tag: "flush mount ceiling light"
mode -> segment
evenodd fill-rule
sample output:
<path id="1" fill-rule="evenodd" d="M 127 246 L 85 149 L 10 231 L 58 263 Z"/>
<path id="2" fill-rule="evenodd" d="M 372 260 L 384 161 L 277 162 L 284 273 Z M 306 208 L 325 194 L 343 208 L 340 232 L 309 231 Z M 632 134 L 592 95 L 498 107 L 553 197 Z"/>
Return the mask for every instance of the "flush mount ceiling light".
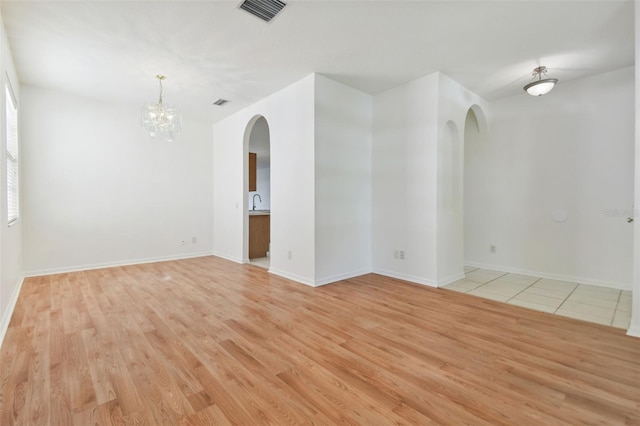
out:
<path id="1" fill-rule="evenodd" d="M 159 99 L 156 104 L 146 104 L 142 107 L 141 120 L 141 125 L 148 131 L 150 136 L 154 138 L 159 135 L 169 142 L 175 141 L 175 133 L 182 131 L 181 122 L 181 116 L 178 109 L 163 104 L 163 90 L 162 81 L 167 78 L 162 75 L 155 75 L 159 82 L 160 90 Z"/>
<path id="2" fill-rule="evenodd" d="M 541 96 L 546 94 L 550 92 L 554 87 L 558 81 L 557 79 L 553 78 L 542 79 L 542 76 L 548 72 L 545 66 L 539 66 L 533 70 L 532 74 L 534 78 L 537 76 L 538 80 L 525 85 L 523 89 L 530 95 L 535 96 Z"/>

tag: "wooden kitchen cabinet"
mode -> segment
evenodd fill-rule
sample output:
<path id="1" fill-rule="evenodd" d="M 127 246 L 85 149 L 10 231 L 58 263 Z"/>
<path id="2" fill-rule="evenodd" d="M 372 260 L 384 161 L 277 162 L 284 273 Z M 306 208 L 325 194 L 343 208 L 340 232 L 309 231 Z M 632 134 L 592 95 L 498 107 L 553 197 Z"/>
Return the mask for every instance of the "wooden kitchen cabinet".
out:
<path id="1" fill-rule="evenodd" d="M 249 192 L 257 191 L 257 157 L 256 153 L 249 153 Z"/>
<path id="2" fill-rule="evenodd" d="M 270 214 L 256 214 L 249 216 L 249 259 L 266 257 L 269 249 L 270 235 Z"/>

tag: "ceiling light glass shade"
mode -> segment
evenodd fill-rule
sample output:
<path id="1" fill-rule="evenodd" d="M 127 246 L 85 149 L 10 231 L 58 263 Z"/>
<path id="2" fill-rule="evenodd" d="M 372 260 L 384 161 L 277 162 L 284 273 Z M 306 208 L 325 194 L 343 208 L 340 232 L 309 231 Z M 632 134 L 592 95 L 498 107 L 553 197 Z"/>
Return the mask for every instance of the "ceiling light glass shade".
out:
<path id="1" fill-rule="evenodd" d="M 530 83 L 524 86 L 524 90 L 529 94 L 533 96 L 541 96 L 546 94 L 550 92 L 554 87 L 558 80 L 556 79 L 545 79 Z"/>
<path id="2" fill-rule="evenodd" d="M 547 73 L 546 67 L 541 66 L 534 69 L 532 74 L 534 77 L 538 76 L 538 80 L 525 85 L 523 89 L 530 95 L 535 96 L 541 96 L 546 94 L 550 92 L 554 87 L 557 84 L 558 80 L 554 78 L 542 79 L 542 75 Z"/>
<path id="3" fill-rule="evenodd" d="M 158 103 L 154 104 L 144 104 L 141 111 L 141 124 L 149 133 L 152 138 L 160 137 L 170 142 L 175 141 L 175 134 L 182 130 L 181 117 L 180 111 L 176 108 L 169 106 L 163 104 L 162 93 L 163 93 L 162 80 L 166 78 L 161 75 L 156 76 L 160 83 L 160 93 Z"/>

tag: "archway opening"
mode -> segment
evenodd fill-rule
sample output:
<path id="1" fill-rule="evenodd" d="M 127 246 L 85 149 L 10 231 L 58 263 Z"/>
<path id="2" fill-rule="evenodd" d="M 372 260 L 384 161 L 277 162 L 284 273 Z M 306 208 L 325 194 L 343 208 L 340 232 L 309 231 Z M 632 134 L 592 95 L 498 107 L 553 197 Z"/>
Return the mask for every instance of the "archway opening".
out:
<path id="1" fill-rule="evenodd" d="M 464 127 L 463 182 L 463 197 L 462 201 L 463 207 L 463 257 L 465 261 L 476 258 L 475 254 L 480 250 L 486 249 L 490 250 L 495 246 L 487 247 L 480 247 L 487 240 L 486 225 L 481 222 L 481 215 L 476 213 L 487 209 L 487 199 L 486 176 L 482 168 L 485 153 L 483 140 L 486 135 L 487 125 L 485 115 L 478 106 L 474 105 L 467 110 Z"/>
<path id="2" fill-rule="evenodd" d="M 271 147 L 270 132 L 268 123 L 264 116 L 255 116 L 249 122 L 245 131 L 244 151 L 245 165 L 245 177 L 244 240 L 243 250 L 245 262 L 269 269 L 271 225 Z"/>

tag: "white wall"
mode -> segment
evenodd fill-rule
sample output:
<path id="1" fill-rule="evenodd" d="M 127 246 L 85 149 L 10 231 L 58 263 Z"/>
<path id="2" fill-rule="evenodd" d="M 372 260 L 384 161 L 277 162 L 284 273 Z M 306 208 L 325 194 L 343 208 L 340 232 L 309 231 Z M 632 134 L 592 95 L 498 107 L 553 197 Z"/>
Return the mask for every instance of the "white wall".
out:
<path id="1" fill-rule="evenodd" d="M 438 106 L 439 72 L 430 75 L 374 96 L 373 104 L 372 199 L 372 261 L 373 271 L 385 275 L 429 285 L 437 285 L 436 260 L 437 147 L 438 137 Z M 404 250 L 404 259 L 398 259 L 393 255 Z"/>
<path id="2" fill-rule="evenodd" d="M 372 124 L 372 97 L 320 75 L 316 75 L 315 84 L 315 238 L 316 244 L 315 269 L 315 285 L 323 284 L 366 273 L 371 271 L 371 176 Z"/>
<path id="3" fill-rule="evenodd" d="M 640 207 L 640 117 L 637 115 L 640 110 L 640 7 L 634 2 L 635 18 L 635 105 L 635 153 L 634 157 L 635 171 L 634 180 L 635 184 L 634 189 L 634 194 L 636 213 Z M 634 223 L 634 267 L 632 291 L 632 315 L 628 334 L 640 337 L 640 231 L 640 215 L 636 215 Z"/>
<path id="4" fill-rule="evenodd" d="M 439 286 L 464 278 L 463 226 L 462 203 L 462 190 L 463 146 L 462 135 L 454 120 L 449 120 L 441 130 L 438 146 L 437 223 L 437 282 Z"/>
<path id="5" fill-rule="evenodd" d="M 214 155 L 214 254 L 239 262 L 248 261 L 248 233 L 247 164 L 248 140 L 247 125 L 259 116 L 264 116 L 269 126 L 271 150 L 271 272 L 311 285 L 315 283 L 315 240 L 314 223 L 315 219 L 314 180 L 314 75 L 312 74 L 263 100 L 213 125 Z"/>
<path id="6" fill-rule="evenodd" d="M 259 169 L 258 193 L 268 195 L 256 208 L 271 209 L 271 246 L 270 271 L 308 285 L 319 285 L 370 271 L 371 226 L 370 222 L 371 190 L 370 182 L 371 130 L 371 97 L 322 76 L 312 74 L 302 80 L 214 125 L 214 171 L 215 175 L 214 250 L 216 255 L 240 262 L 247 262 L 247 226 L 246 211 L 251 208 L 252 191 L 246 198 L 246 164 L 243 140 L 247 143 L 247 125 L 262 115 L 269 125 L 271 151 L 270 162 L 270 198 L 264 187 L 264 170 Z"/>
<path id="7" fill-rule="evenodd" d="M 23 219 L 21 218 L 9 228 L 7 224 L 8 220 L 6 203 L 7 197 L 6 191 L 7 185 L 6 178 L 7 174 L 6 165 L 7 160 L 6 155 L 5 109 L 6 102 L 5 89 L 8 76 L 18 102 L 19 125 L 25 122 L 22 112 L 22 101 L 18 79 L 16 75 L 11 52 L 8 43 L 4 26 L 0 17 L 0 129 L 0 189 L 0 239 L 0 345 L 1 345 L 9 324 L 12 312 L 18 297 L 22 281 L 22 239 Z M 23 146 L 24 142 L 19 128 L 19 143 Z M 19 161 L 23 162 L 23 149 L 20 153 Z M 20 189 L 24 195 L 24 185 Z"/>
<path id="8" fill-rule="evenodd" d="M 632 214 L 633 204 L 634 141 L 634 69 L 627 68 L 575 81 L 561 83 L 548 95 L 536 98 L 524 94 L 495 101 L 490 104 L 492 117 L 488 137 L 465 141 L 465 256 L 467 263 L 508 271 L 522 272 L 625 289 L 631 289 L 633 257 L 633 230 L 626 220 Z M 489 253 L 489 245 L 496 245 L 496 253 Z"/>
<path id="9" fill-rule="evenodd" d="M 139 106 L 101 102 L 35 87 L 23 86 L 23 156 L 24 266 L 27 273 L 34 274 L 206 254 L 212 252 L 212 199 L 213 181 L 210 125 L 183 117 L 183 132 L 178 135 L 174 143 L 151 139 L 139 125 Z"/>
<path id="10" fill-rule="evenodd" d="M 442 286 L 464 277 L 464 240 L 463 221 L 464 161 L 465 121 L 468 111 L 472 109 L 478 114 L 482 130 L 486 134 L 488 107 L 485 101 L 444 74 L 439 73 L 438 116 L 439 139 L 438 146 L 437 249 L 437 285 Z"/>

